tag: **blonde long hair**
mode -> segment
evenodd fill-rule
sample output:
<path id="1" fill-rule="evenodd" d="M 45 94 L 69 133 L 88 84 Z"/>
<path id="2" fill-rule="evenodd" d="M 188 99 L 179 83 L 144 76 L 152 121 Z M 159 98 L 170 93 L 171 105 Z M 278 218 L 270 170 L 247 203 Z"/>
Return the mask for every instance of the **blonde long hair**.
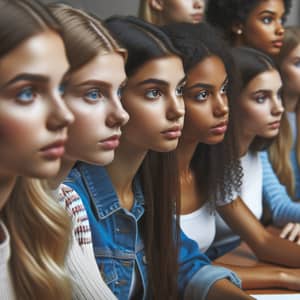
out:
<path id="1" fill-rule="evenodd" d="M 71 223 L 68 215 L 45 191 L 40 181 L 36 179 L 27 179 L 19 177 L 10 197 L 3 208 L 1 214 L 10 234 L 11 248 L 10 268 L 13 284 L 17 299 L 27 300 L 44 299 L 71 299 L 71 289 L 69 281 L 64 269 L 64 262 L 68 246 L 71 229 Z M 0 59 L 15 49 L 23 42 L 33 36 L 49 30 L 59 33 L 60 29 L 59 24 L 45 6 L 35 0 L 0 0 Z"/>
<path id="2" fill-rule="evenodd" d="M 41 181 L 37 179 L 31 179 L 19 177 L 13 190 L 12 194 L 3 209 L 3 218 L 11 237 L 11 258 L 10 265 L 14 287 L 16 293 L 17 299 L 27 300 L 69 299 L 71 298 L 71 289 L 68 277 L 64 269 L 64 263 L 69 241 L 71 226 L 70 218 L 62 207 L 46 193 L 45 189 Z"/>
<path id="3" fill-rule="evenodd" d="M 274 142 L 269 149 L 269 155 L 272 166 L 278 177 L 280 181 L 286 188 L 290 197 L 296 201 L 295 188 L 295 179 L 290 157 L 290 153 L 293 146 L 293 140 L 291 128 L 287 116 L 285 112 L 284 114 L 281 123 L 280 129 L 279 133 Z M 278 65 L 280 71 L 283 60 L 287 57 L 292 50 L 300 44 L 300 28 L 296 27 L 287 27 L 285 31 L 284 37 L 283 46 L 278 57 L 276 61 Z M 296 109 L 296 126 L 297 130 L 296 145 L 296 152 L 297 162 L 300 167 L 300 136 L 299 138 L 300 130 L 300 102 L 299 100 Z M 284 94 L 284 85 L 283 87 L 283 96 Z M 283 103 L 285 100 L 283 97 Z"/>

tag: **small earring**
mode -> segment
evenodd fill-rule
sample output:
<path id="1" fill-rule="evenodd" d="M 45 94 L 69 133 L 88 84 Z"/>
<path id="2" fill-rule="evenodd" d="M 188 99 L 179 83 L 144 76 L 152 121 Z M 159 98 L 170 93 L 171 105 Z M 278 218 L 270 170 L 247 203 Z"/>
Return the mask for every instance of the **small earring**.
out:
<path id="1" fill-rule="evenodd" d="M 236 33 L 239 35 L 241 35 L 243 33 L 242 29 L 238 28 L 240 29 L 237 29 Z"/>

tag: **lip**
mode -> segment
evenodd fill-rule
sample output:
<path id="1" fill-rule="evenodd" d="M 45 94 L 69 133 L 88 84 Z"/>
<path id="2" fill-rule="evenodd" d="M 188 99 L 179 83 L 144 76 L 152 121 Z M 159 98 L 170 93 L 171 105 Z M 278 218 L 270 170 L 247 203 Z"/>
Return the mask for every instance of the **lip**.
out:
<path id="1" fill-rule="evenodd" d="M 191 16 L 194 22 L 201 22 L 203 18 L 203 14 L 201 13 L 194 13 L 196 14 L 192 14 Z"/>
<path id="2" fill-rule="evenodd" d="M 272 41 L 273 46 L 275 46 L 277 48 L 281 48 L 283 44 L 283 40 L 276 40 Z"/>
<path id="3" fill-rule="evenodd" d="M 66 139 L 60 139 L 40 149 L 40 151 L 45 158 L 47 159 L 54 160 L 58 159 L 63 156 L 63 155 L 65 151 L 65 147 Z"/>
<path id="4" fill-rule="evenodd" d="M 228 121 L 224 121 L 219 123 L 215 126 L 211 127 L 211 129 L 210 130 L 212 134 L 217 135 L 221 135 L 225 133 L 227 129 L 227 127 Z"/>
<path id="5" fill-rule="evenodd" d="M 181 136 L 182 132 L 182 127 L 178 125 L 177 125 L 175 126 L 174 126 L 168 129 L 161 132 L 162 135 L 166 138 L 171 140 L 173 139 L 177 139 Z"/>
<path id="6" fill-rule="evenodd" d="M 273 122 L 268 124 L 271 129 L 278 129 L 280 126 L 280 120 L 276 121 Z"/>
<path id="7" fill-rule="evenodd" d="M 120 134 L 115 134 L 106 139 L 102 140 L 99 142 L 104 150 L 112 150 L 116 149 L 119 145 L 120 141 L 119 142 L 120 136 Z"/>

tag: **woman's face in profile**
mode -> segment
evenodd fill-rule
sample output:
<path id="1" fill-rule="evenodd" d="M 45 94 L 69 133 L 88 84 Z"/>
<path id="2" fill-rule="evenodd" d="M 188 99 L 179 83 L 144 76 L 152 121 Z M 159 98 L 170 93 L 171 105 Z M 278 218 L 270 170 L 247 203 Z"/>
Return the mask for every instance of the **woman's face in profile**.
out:
<path id="1" fill-rule="evenodd" d="M 68 64 L 62 39 L 57 33 L 50 31 L 45 31 L 26 40 L 0 59 L 0 176 L 9 176 L 22 175 L 41 178 L 53 176 L 58 172 L 60 165 L 60 160 L 64 152 L 64 147 L 67 137 L 67 127 L 73 120 L 73 116 L 66 107 L 61 97 L 60 86 L 68 68 Z"/>

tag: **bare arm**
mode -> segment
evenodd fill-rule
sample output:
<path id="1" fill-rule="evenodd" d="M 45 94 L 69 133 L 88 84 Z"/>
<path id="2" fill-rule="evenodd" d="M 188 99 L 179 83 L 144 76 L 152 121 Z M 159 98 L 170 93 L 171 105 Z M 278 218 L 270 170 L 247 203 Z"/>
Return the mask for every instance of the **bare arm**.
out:
<path id="1" fill-rule="evenodd" d="M 249 246 L 260 260 L 290 267 L 300 268 L 300 247 L 296 244 L 269 233 L 257 219 L 243 202 L 240 197 L 231 203 L 217 208 L 219 213 L 234 232 L 240 236 Z M 286 253 L 288 255 L 282 255 L 282 253 Z"/>
<path id="2" fill-rule="evenodd" d="M 216 282 L 210 289 L 206 298 L 206 300 L 222 300 L 226 299 L 235 300 L 249 300 L 254 299 L 254 298 L 247 294 L 239 288 L 237 287 L 229 281 L 225 279 L 224 279 L 216 281 Z"/>

